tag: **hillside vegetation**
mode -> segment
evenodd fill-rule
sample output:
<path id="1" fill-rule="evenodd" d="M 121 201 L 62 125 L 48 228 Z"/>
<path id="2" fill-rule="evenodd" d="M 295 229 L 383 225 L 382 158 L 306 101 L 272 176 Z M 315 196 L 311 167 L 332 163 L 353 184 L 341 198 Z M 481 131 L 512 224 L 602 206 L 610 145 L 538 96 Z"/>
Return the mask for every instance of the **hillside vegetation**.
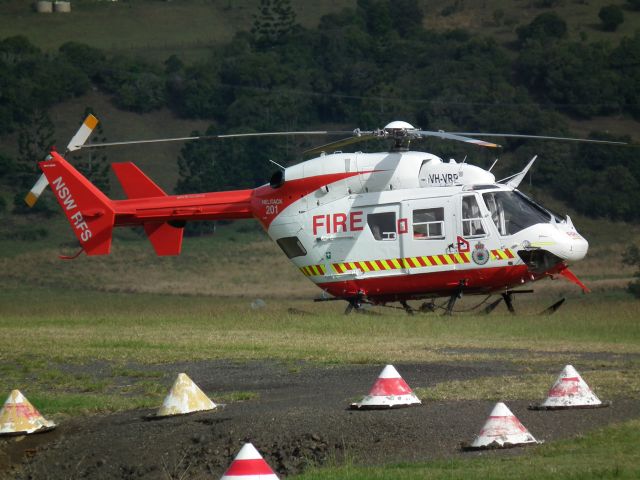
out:
<path id="1" fill-rule="evenodd" d="M 19 1 L 0 1 L 0 192 L 0 213 L 4 218 L 0 233 L 5 240 L 40 238 L 56 234 L 37 220 L 58 213 L 51 197 L 45 196 L 34 213 L 26 211 L 21 198 L 37 177 L 36 162 L 53 142 L 62 148 L 88 110 L 102 119 L 97 141 L 188 135 L 191 131 L 222 132 L 289 130 L 323 127 L 347 129 L 380 127 L 394 119 L 402 119 L 426 129 L 515 132 L 528 134 L 577 135 L 637 141 L 640 102 L 640 14 L 634 1 L 521 0 L 510 2 L 382 0 L 295 2 L 281 0 L 207 1 L 201 0 L 104 2 L 76 1 L 70 14 L 38 15 Z M 506 141 L 495 174 L 500 178 L 516 171 L 534 154 L 541 156 L 532 177 L 536 195 L 554 199 L 563 214 L 569 207 L 590 218 L 637 222 L 640 217 L 640 167 L 637 148 L 516 141 Z M 134 160 L 167 191 L 186 192 L 256 186 L 271 176 L 270 158 L 285 164 L 301 161 L 300 151 L 312 143 L 307 140 L 256 140 L 111 149 L 72 157 L 72 161 L 109 194 L 122 195 L 106 167 L 113 160 Z M 494 153 L 434 140 L 417 146 L 445 157 L 463 158 L 487 167 L 494 160 Z M 624 19 L 612 31 L 599 17 L 600 10 L 611 3 L 616 4 Z M 615 242 L 628 243 L 634 238 L 615 238 Z"/>

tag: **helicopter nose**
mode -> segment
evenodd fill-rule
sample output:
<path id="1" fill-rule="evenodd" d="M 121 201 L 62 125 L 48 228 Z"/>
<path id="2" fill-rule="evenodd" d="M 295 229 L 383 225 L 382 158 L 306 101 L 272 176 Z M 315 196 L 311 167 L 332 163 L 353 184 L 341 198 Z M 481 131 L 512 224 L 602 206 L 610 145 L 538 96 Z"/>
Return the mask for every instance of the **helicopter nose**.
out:
<path id="1" fill-rule="evenodd" d="M 586 255 L 588 250 L 589 245 L 587 240 L 580 236 L 579 238 L 574 238 L 571 243 L 570 250 L 571 254 L 568 260 L 572 260 L 574 261 L 583 259 Z"/>
<path id="2" fill-rule="evenodd" d="M 555 248 L 552 248 L 554 254 L 566 261 L 570 262 L 582 260 L 587 254 L 589 245 L 587 240 L 583 237 L 574 229 L 571 230 L 559 231 L 554 235 L 555 239 Z"/>

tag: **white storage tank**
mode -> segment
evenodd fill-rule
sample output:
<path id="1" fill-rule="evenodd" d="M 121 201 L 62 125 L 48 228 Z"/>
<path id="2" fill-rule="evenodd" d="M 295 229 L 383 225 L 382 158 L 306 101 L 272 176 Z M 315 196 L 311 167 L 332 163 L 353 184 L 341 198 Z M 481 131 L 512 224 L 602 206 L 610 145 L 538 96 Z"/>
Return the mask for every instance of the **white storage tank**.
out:
<path id="1" fill-rule="evenodd" d="M 52 13 L 53 11 L 53 2 L 51 1 L 39 1 L 35 2 L 35 8 L 37 13 Z"/>
<path id="2" fill-rule="evenodd" d="M 71 10 L 71 2 L 69 1 L 55 1 L 54 4 L 54 10 L 55 12 L 64 13 L 69 13 Z"/>

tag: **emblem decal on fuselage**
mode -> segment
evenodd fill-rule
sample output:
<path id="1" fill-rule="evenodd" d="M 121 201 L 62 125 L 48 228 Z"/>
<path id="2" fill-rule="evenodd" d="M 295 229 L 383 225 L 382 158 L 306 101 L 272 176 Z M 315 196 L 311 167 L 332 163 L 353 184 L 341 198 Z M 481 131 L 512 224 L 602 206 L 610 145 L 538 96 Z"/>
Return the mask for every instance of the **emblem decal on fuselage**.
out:
<path id="1" fill-rule="evenodd" d="M 472 253 L 472 258 L 475 263 L 479 265 L 483 265 L 487 263 L 489 259 L 489 252 L 481 242 L 477 242 Z"/>

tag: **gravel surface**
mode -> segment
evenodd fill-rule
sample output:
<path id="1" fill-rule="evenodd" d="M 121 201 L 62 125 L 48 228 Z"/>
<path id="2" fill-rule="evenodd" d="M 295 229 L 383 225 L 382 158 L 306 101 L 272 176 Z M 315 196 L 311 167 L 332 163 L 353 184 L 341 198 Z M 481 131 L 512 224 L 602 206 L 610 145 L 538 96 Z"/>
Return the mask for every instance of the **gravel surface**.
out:
<path id="1" fill-rule="evenodd" d="M 185 372 L 215 401 L 215 391 L 252 391 L 258 394 L 257 399 L 231 404 L 215 411 L 151 421 L 145 419 L 152 411 L 140 410 L 65 419 L 52 433 L 0 439 L 0 478 L 47 479 L 88 478 L 95 479 L 220 478 L 244 441 L 251 441 L 281 477 L 298 473 L 309 466 L 340 462 L 347 458 L 357 463 L 370 464 L 404 461 L 422 461 L 435 458 L 483 455 L 511 455 L 520 450 L 481 452 L 461 452 L 459 443 L 471 441 L 478 432 L 495 402 L 485 401 L 428 402 L 423 406 L 383 411 L 350 411 L 347 406 L 367 393 L 383 366 L 364 365 L 320 366 L 283 364 L 275 362 L 252 362 L 206 361 L 148 367 L 172 373 Z M 551 441 L 572 436 L 612 423 L 640 417 L 640 401 L 629 399 L 616 399 L 611 407 L 591 410 L 529 411 L 527 405 L 542 399 L 508 402 L 508 406 L 538 440 Z M 522 366 L 497 362 L 460 362 L 453 364 L 395 364 L 410 387 L 428 387 L 442 381 L 471 379 L 476 377 L 511 375 L 522 372 Z"/>

